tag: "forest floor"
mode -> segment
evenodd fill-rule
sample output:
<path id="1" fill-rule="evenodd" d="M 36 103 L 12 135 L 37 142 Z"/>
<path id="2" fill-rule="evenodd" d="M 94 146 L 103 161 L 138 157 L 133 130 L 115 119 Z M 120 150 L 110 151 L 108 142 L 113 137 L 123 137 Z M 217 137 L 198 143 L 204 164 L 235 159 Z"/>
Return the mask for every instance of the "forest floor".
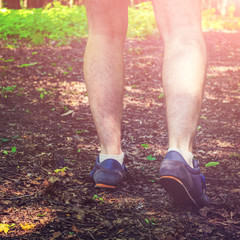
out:
<path id="1" fill-rule="evenodd" d="M 15 49 L 1 48 L 0 55 L 0 175 L 0 239 L 145 239 L 240 239 L 240 127 L 239 123 L 240 107 L 240 33 L 222 33 L 210 32 L 204 34 L 208 51 L 208 61 L 206 89 L 194 149 L 195 158 L 200 161 L 201 170 L 206 179 L 211 205 L 200 209 L 176 207 L 159 184 L 158 170 L 167 148 L 167 136 L 164 98 L 161 80 L 161 67 L 163 56 L 162 42 L 153 37 L 145 40 L 127 40 L 124 57 L 126 82 L 124 102 L 123 131 L 123 149 L 126 154 L 125 162 L 129 172 L 127 178 L 118 189 L 109 191 L 95 189 L 90 174 L 99 150 L 98 141 L 89 108 L 82 70 L 85 42 L 58 47 L 45 46 L 32 48 L 23 47 Z M 205 167 L 208 162 L 219 162 L 217 166 Z M 147 159 L 150 154 L 152 158 Z"/>

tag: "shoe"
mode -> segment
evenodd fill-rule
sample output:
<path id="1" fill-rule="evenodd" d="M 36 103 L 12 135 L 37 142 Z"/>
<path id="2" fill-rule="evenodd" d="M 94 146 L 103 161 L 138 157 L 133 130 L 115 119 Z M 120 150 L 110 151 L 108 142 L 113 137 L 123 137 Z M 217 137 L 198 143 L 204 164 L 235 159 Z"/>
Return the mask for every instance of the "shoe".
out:
<path id="1" fill-rule="evenodd" d="M 198 161 L 193 158 L 193 168 L 190 167 L 181 154 L 175 151 L 169 151 L 166 155 L 161 165 L 160 170 L 160 183 L 165 190 L 174 198 L 175 202 L 181 205 L 194 205 L 200 208 L 204 206 L 209 204 L 209 201 L 206 195 L 206 185 L 204 176 L 200 173 L 200 169 L 198 165 Z"/>
<path id="2" fill-rule="evenodd" d="M 99 161 L 99 157 L 97 157 L 96 161 L 95 166 L 90 175 L 93 179 L 95 183 L 95 187 L 104 188 L 116 188 L 118 184 L 120 184 L 125 174 L 126 168 L 124 164 L 122 166 L 117 160 L 113 159 L 107 159 L 100 163 Z"/>

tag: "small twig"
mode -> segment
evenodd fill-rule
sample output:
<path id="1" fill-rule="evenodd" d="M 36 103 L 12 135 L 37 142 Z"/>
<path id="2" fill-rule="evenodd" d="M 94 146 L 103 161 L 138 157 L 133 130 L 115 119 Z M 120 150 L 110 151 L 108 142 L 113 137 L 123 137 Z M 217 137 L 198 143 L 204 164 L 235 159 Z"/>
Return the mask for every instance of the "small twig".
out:
<path id="1" fill-rule="evenodd" d="M 140 222 L 138 218 L 137 220 L 143 228 L 145 228 L 141 222 Z"/>
<path id="2" fill-rule="evenodd" d="M 92 239 L 96 240 L 94 237 L 91 233 L 91 232 L 88 231 L 88 233 Z"/>
<path id="3" fill-rule="evenodd" d="M 51 171 L 46 169 L 42 167 L 40 168 L 48 173 L 49 171 Z"/>
<path id="4" fill-rule="evenodd" d="M 21 196 L 14 197 L 8 198 L 3 198 L 3 200 L 11 200 L 20 199 L 33 196 L 34 195 L 38 193 L 40 191 L 37 192 L 32 194 Z"/>

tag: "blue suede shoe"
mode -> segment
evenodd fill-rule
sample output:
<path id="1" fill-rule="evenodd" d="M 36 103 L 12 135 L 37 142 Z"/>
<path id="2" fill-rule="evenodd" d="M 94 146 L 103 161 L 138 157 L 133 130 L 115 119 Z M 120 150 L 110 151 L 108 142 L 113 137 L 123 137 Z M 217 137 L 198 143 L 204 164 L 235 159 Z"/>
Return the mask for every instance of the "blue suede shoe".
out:
<path id="1" fill-rule="evenodd" d="M 117 161 L 113 159 L 107 159 L 100 163 L 98 156 L 96 160 L 95 166 L 90 175 L 93 179 L 95 183 L 95 187 L 104 188 L 116 188 L 119 183 L 121 183 L 122 180 L 124 176 L 126 170 L 127 170 L 124 164 L 122 165 Z"/>
<path id="2" fill-rule="evenodd" d="M 206 185 L 204 176 L 200 173 L 200 169 L 196 160 L 193 160 L 193 168 L 191 168 L 182 156 L 182 155 L 175 151 L 171 151 L 166 154 L 161 165 L 160 170 L 160 183 L 167 192 L 174 198 L 175 202 L 182 205 L 186 205 L 193 204 L 198 207 L 202 207 L 209 204 L 209 201 L 206 195 Z"/>

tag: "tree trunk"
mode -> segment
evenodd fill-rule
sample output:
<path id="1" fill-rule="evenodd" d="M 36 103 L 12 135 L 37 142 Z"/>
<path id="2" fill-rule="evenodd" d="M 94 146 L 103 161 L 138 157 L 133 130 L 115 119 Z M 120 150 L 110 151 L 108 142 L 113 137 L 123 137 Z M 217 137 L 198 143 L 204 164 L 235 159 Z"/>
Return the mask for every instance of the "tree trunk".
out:
<path id="1" fill-rule="evenodd" d="M 21 9 L 20 0 L 4 0 L 2 1 L 4 5 L 4 7 L 5 7 L 9 9 Z"/>
<path id="2" fill-rule="evenodd" d="M 229 0 L 221 0 L 220 6 L 219 7 L 221 15 L 224 16 L 226 15 L 229 2 Z"/>
<path id="3" fill-rule="evenodd" d="M 71 7 L 72 9 L 73 5 L 73 0 L 69 0 L 69 7 Z"/>
<path id="4" fill-rule="evenodd" d="M 240 0 L 235 0 L 235 9 L 234 16 L 236 17 L 240 17 Z"/>
<path id="5" fill-rule="evenodd" d="M 84 0 L 74 0 L 74 5 L 79 5 L 80 6 L 84 4 Z"/>
<path id="6" fill-rule="evenodd" d="M 21 6 L 23 9 L 27 9 L 27 1 L 29 0 L 21 0 L 20 3 L 21 1 Z"/>
<path id="7" fill-rule="evenodd" d="M 53 2 L 53 0 L 27 0 L 27 8 L 41 8 L 45 7 L 48 3 Z"/>

